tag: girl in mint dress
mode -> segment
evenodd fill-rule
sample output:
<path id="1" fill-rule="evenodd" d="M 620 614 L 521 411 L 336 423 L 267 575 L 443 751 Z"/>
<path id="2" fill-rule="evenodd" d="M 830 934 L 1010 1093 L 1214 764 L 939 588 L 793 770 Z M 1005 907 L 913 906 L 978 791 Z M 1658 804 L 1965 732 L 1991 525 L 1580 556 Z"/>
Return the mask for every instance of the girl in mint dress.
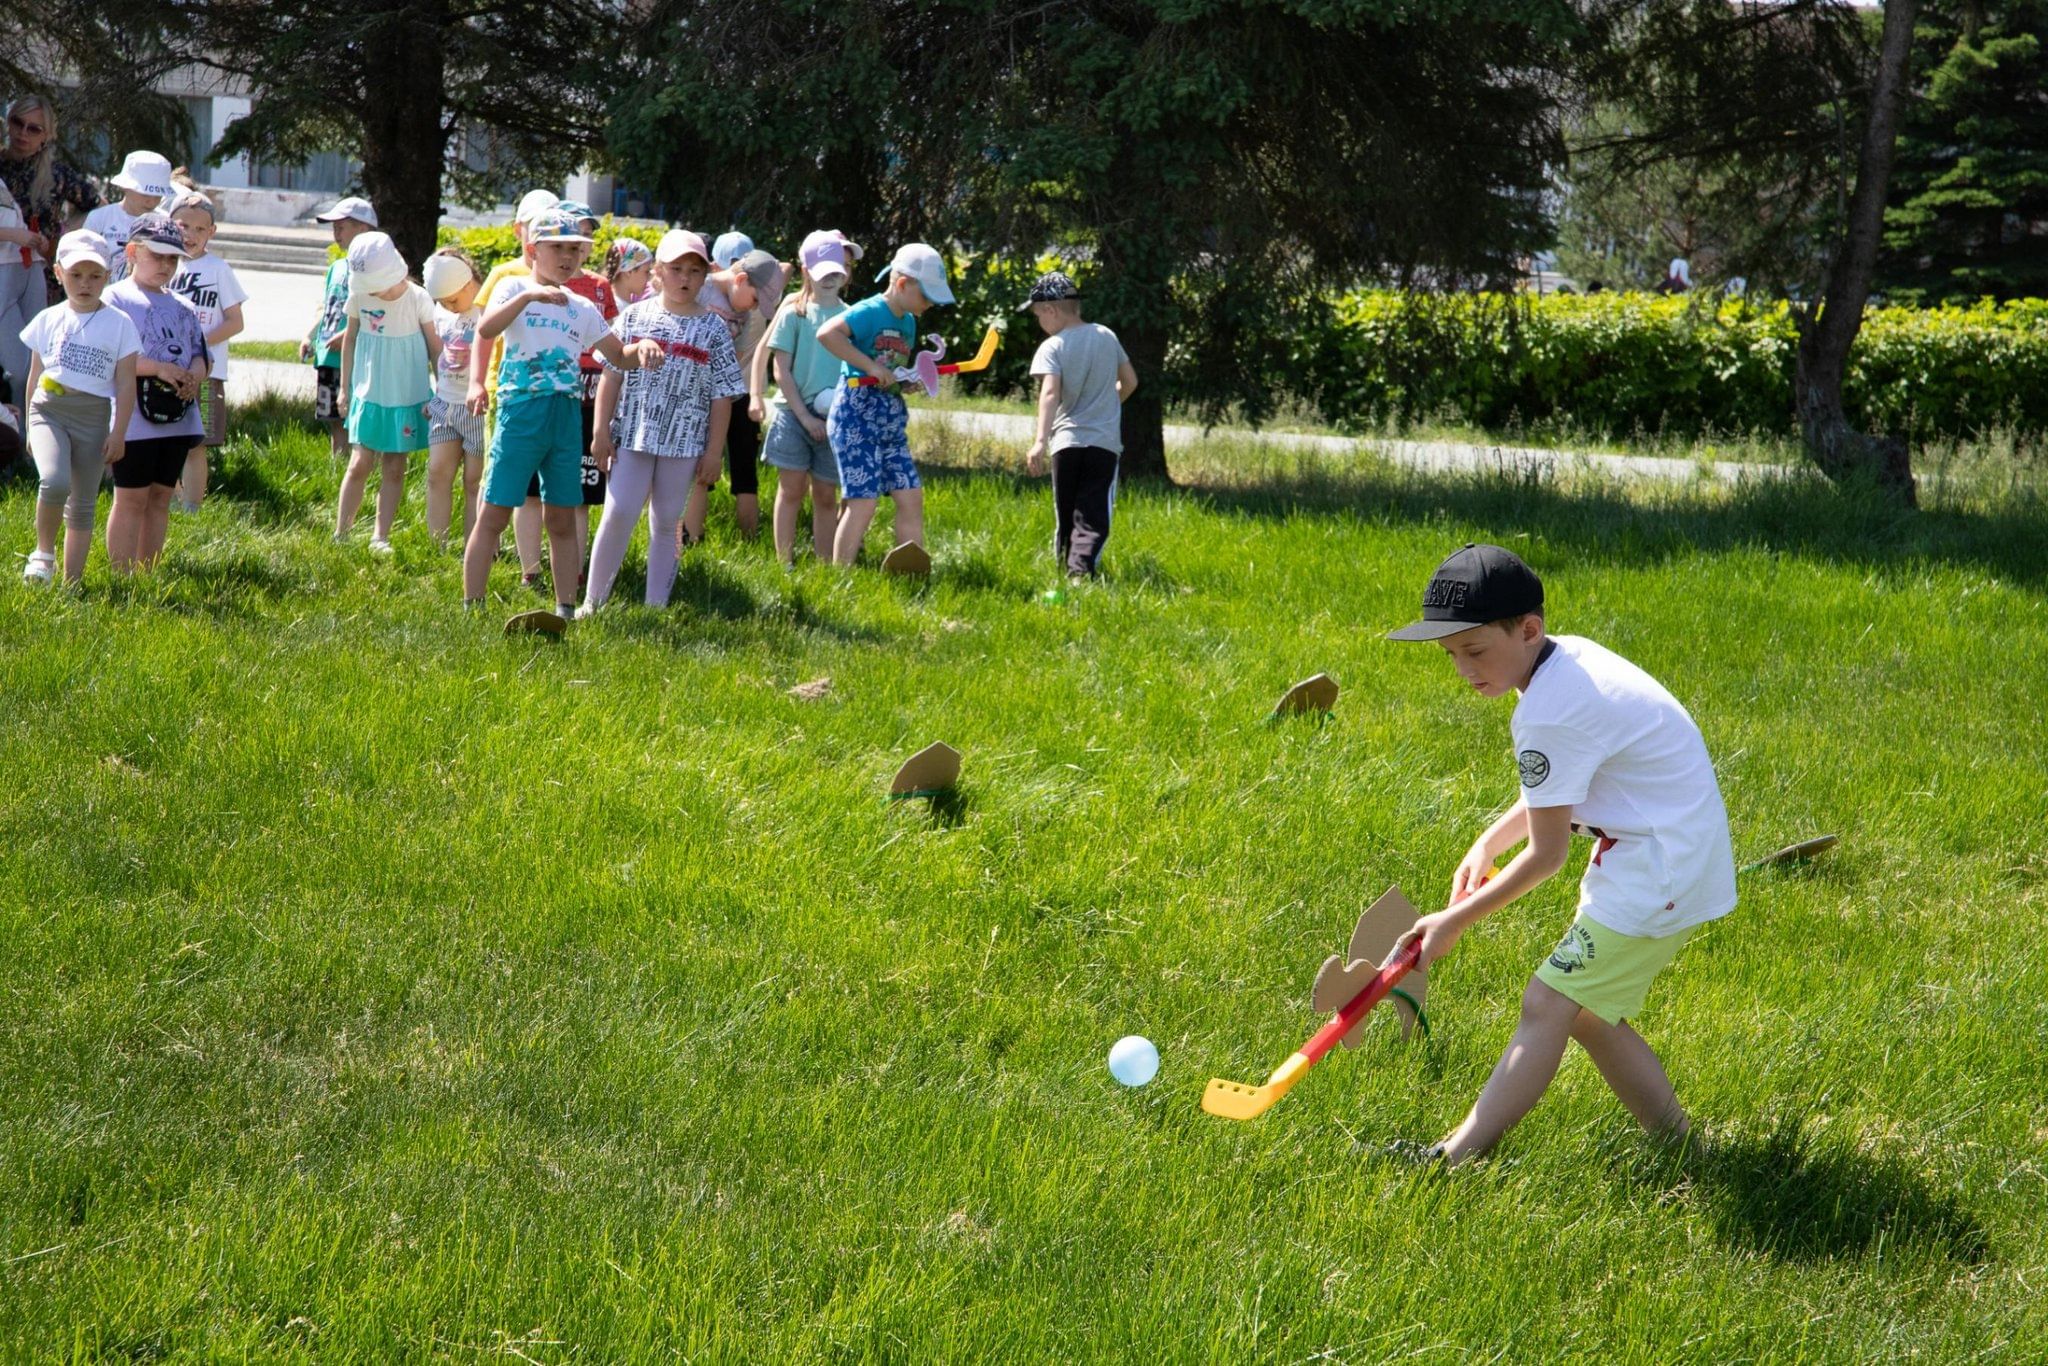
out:
<path id="1" fill-rule="evenodd" d="M 429 447 L 430 426 L 425 407 L 434 394 L 439 337 L 434 325 L 434 307 L 424 288 L 408 279 L 406 263 L 387 233 L 374 232 L 358 235 L 348 248 L 349 286 L 339 388 L 346 405 L 346 423 L 353 454 L 338 495 L 336 541 L 346 540 L 360 506 L 372 466 L 380 469 L 375 525 L 371 551 L 389 554 L 392 524 L 402 499 L 408 457 Z"/>

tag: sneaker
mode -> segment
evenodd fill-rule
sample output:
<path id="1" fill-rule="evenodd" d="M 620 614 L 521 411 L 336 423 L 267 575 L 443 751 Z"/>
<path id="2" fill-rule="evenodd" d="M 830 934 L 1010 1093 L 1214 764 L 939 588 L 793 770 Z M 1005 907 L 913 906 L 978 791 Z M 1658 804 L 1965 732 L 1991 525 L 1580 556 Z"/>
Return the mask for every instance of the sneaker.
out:
<path id="1" fill-rule="evenodd" d="M 55 558 L 53 554 L 38 551 L 30 553 L 23 573 L 24 583 L 47 584 L 53 581 L 55 566 Z"/>
<path id="2" fill-rule="evenodd" d="M 373 537 L 368 544 L 368 548 L 373 554 L 382 555 L 389 555 L 393 553 L 393 548 L 388 539 L 381 537 Z"/>
<path id="3" fill-rule="evenodd" d="M 1441 1143 L 1425 1143 L 1415 1140 L 1403 1139 L 1389 1142 L 1380 1147 L 1377 1152 L 1383 1159 L 1420 1169 L 1439 1169 L 1446 1166 L 1445 1149 Z"/>
<path id="4" fill-rule="evenodd" d="M 543 574 L 539 571 L 522 573 L 521 584 L 528 589 L 537 593 L 544 592 Z"/>
<path id="5" fill-rule="evenodd" d="M 596 615 L 603 607 L 603 603 L 592 603 L 587 601 L 575 609 L 572 619 L 578 621 L 588 620 Z"/>

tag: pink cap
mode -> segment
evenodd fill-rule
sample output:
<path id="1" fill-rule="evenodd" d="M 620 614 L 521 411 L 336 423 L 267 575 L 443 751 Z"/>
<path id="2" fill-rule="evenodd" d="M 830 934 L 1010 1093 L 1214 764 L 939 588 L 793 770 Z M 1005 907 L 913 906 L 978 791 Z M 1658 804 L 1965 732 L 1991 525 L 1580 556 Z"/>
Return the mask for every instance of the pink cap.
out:
<path id="1" fill-rule="evenodd" d="M 664 234 L 657 247 L 655 254 L 656 261 L 662 263 L 672 262 L 686 255 L 695 254 L 709 266 L 711 258 L 709 248 L 701 234 L 685 229 L 671 229 Z"/>

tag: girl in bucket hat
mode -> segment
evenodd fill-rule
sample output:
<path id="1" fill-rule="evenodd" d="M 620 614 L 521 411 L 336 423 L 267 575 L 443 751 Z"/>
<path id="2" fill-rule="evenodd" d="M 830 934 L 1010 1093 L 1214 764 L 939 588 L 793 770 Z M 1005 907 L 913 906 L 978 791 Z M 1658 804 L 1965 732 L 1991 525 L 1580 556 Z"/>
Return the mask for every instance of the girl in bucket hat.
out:
<path id="1" fill-rule="evenodd" d="M 358 236 L 349 249 L 350 288 L 342 347 L 341 386 L 353 455 L 339 492 L 335 540 L 346 540 L 361 502 L 372 466 L 381 467 L 372 551 L 390 553 L 389 536 L 403 493 L 408 458 L 429 446 L 428 401 L 433 398 L 440 343 L 434 324 L 434 307 L 424 288 L 408 279 L 406 262 L 387 233 L 375 232 Z"/>
<path id="2" fill-rule="evenodd" d="M 172 194 L 172 165 L 167 158 L 153 151 L 137 150 L 127 154 L 120 171 L 106 183 L 121 194 L 120 202 L 95 208 L 86 217 L 85 228 L 100 233 L 114 250 L 112 270 L 115 283 L 125 277 L 130 269 L 125 247 L 134 224 L 145 215 L 158 210 L 162 202 Z"/>

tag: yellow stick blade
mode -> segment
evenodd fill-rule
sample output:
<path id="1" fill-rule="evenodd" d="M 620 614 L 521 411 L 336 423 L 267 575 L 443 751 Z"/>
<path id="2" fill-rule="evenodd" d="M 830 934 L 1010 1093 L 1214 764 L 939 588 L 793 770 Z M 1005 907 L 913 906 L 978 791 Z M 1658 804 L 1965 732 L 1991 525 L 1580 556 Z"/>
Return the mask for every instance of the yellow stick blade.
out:
<path id="1" fill-rule="evenodd" d="M 1205 1112 L 1227 1119 L 1242 1121 L 1254 1118 L 1270 1108 L 1278 1097 L 1271 1085 L 1254 1087 L 1214 1077 L 1208 1084 L 1202 1098 L 1202 1107 Z"/>
<path id="2" fill-rule="evenodd" d="M 998 329 L 991 325 L 986 332 L 979 350 L 970 360 L 960 363 L 958 368 L 960 372 L 978 371 L 987 368 L 992 361 L 998 346 L 1000 334 Z"/>

